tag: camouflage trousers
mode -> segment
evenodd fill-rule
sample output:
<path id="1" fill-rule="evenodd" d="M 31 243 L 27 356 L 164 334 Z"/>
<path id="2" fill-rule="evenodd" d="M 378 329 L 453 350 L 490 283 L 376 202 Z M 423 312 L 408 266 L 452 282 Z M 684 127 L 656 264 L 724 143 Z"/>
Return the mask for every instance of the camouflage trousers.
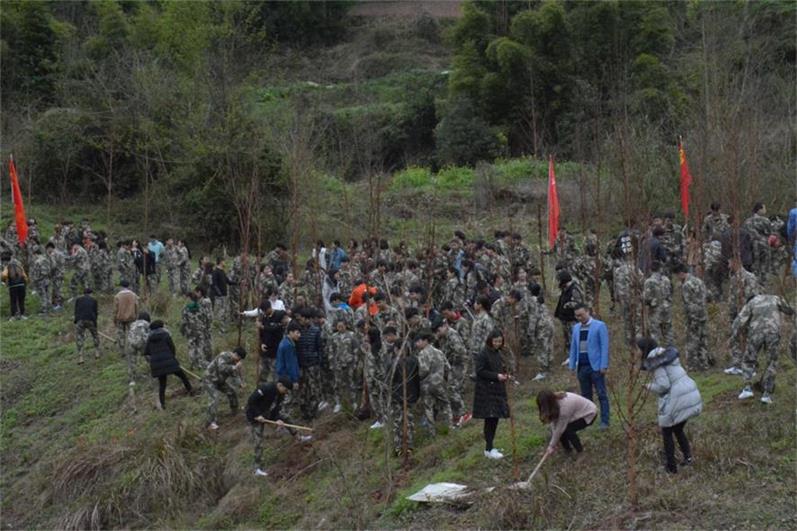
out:
<path id="1" fill-rule="evenodd" d="M 357 384 L 356 373 L 357 364 L 353 361 L 346 363 L 338 361 L 334 367 L 335 391 L 335 400 L 337 404 L 342 404 L 347 403 L 352 409 L 355 408 L 359 400 L 360 390 Z"/>
<path id="2" fill-rule="evenodd" d="M 622 301 L 618 301 L 621 311 L 621 315 L 624 325 L 624 331 L 625 345 L 629 345 L 632 344 L 640 333 L 641 327 L 641 316 L 639 304 L 633 305 L 628 302 Z"/>
<path id="3" fill-rule="evenodd" d="M 264 464 L 263 461 L 263 456 L 265 433 L 265 425 L 257 422 L 255 424 L 251 424 L 250 429 L 251 437 L 254 449 L 254 458 L 255 466 L 262 469 Z"/>
<path id="4" fill-rule="evenodd" d="M 181 293 L 188 293 L 189 289 L 190 279 L 190 270 L 187 264 L 179 267 L 179 287 Z"/>
<path id="5" fill-rule="evenodd" d="M 451 371 L 449 375 L 448 388 L 448 392 L 451 414 L 455 417 L 461 417 L 466 411 L 466 407 L 463 399 L 465 379 L 466 372 L 464 364 L 451 365 Z"/>
<path id="6" fill-rule="evenodd" d="M 404 431 L 404 409 L 402 401 L 394 401 L 391 403 L 390 412 L 390 418 L 392 427 L 394 449 L 397 453 L 403 449 Z M 413 404 L 407 404 L 406 428 L 407 436 L 406 445 L 409 450 L 413 448 L 414 431 L 415 427 L 414 422 Z"/>
<path id="7" fill-rule="evenodd" d="M 158 287 L 159 283 L 159 277 L 155 274 L 150 274 L 145 277 L 147 290 L 147 295 L 151 295 L 157 292 Z"/>
<path id="8" fill-rule="evenodd" d="M 226 395 L 228 399 L 231 412 L 234 416 L 238 411 L 238 396 L 236 390 L 225 383 L 218 385 L 212 382 L 205 380 L 203 383 L 208 396 L 207 421 L 208 424 L 217 421 L 218 407 L 222 395 Z"/>
<path id="9" fill-rule="evenodd" d="M 225 296 L 217 296 L 213 301 L 213 305 L 214 321 L 219 323 L 219 327 L 222 333 L 226 333 L 227 328 L 229 311 L 228 298 Z"/>
<path id="10" fill-rule="evenodd" d="M 744 356 L 743 346 L 741 340 L 737 337 L 736 339 L 732 338 L 729 340 L 729 344 L 731 360 L 731 366 L 741 368 Z"/>
<path id="11" fill-rule="evenodd" d="M 322 365 L 321 372 L 322 370 L 322 395 L 324 400 L 328 402 L 335 400 L 335 380 L 334 371 L 328 365 Z"/>
<path id="12" fill-rule="evenodd" d="M 452 422 L 452 414 L 448 392 L 448 382 L 441 379 L 422 385 L 421 389 L 423 408 L 423 419 L 429 430 L 435 434 L 435 420 L 437 416 L 444 422 L 446 426 L 451 426 Z"/>
<path id="13" fill-rule="evenodd" d="M 366 378 L 370 403 L 371 408 L 377 419 L 384 419 L 387 413 L 384 408 L 385 378 L 383 364 L 368 355 L 366 362 Z"/>
<path id="14" fill-rule="evenodd" d="M 34 288 L 37 293 L 39 297 L 41 309 L 40 307 L 41 312 L 45 313 L 49 312 L 51 306 L 50 303 L 51 299 L 49 287 L 49 281 L 46 279 L 37 281 L 34 285 Z"/>
<path id="15" fill-rule="evenodd" d="M 686 344 L 686 354 L 688 367 L 693 370 L 706 370 L 711 365 L 713 365 L 713 361 L 709 354 L 707 349 L 706 326 L 706 320 L 687 319 Z"/>
<path id="16" fill-rule="evenodd" d="M 742 369 L 745 386 L 752 385 L 753 376 L 758 363 L 758 355 L 761 350 L 765 350 L 768 355 L 768 361 L 766 370 L 761 379 L 762 385 L 766 393 L 772 393 L 774 389 L 775 376 L 777 375 L 778 351 L 781 336 L 777 333 L 766 335 L 752 335 L 747 338 L 747 348 L 745 352 L 742 364 Z"/>
<path id="17" fill-rule="evenodd" d="M 103 291 L 107 291 L 111 286 L 106 286 L 105 281 L 106 277 L 103 270 L 100 268 L 92 268 L 91 275 L 94 288 L 97 292 Z"/>
<path id="18" fill-rule="evenodd" d="M 536 357 L 540 367 L 540 372 L 548 372 L 550 369 L 553 350 L 553 327 L 550 328 L 542 326 L 537 330 L 533 348 L 536 350 Z"/>
<path id="19" fill-rule="evenodd" d="M 671 308 L 664 306 L 651 307 L 648 314 L 649 322 L 649 328 L 650 336 L 662 347 L 674 345 L 672 326 L 672 317 Z"/>
<path id="20" fill-rule="evenodd" d="M 133 271 L 129 273 L 129 277 L 128 280 L 130 285 L 130 289 L 136 293 L 140 295 L 140 276 L 137 270 L 134 269 Z"/>
<path id="21" fill-rule="evenodd" d="M 562 331 L 564 343 L 564 350 L 566 355 L 569 356 L 570 348 L 570 344 L 572 337 L 572 329 L 574 322 L 568 321 L 560 321 L 562 327 Z"/>
<path id="22" fill-rule="evenodd" d="M 723 290 L 724 276 L 722 272 L 712 268 L 705 272 L 704 278 L 707 294 L 707 302 L 717 302 L 723 299 Z"/>
<path id="23" fill-rule="evenodd" d="M 209 356 L 210 350 L 206 345 L 206 338 L 201 334 L 200 336 L 192 336 L 187 338 L 188 354 L 189 362 L 192 369 L 197 370 L 204 370 L 211 360 Z"/>
<path id="24" fill-rule="evenodd" d="M 303 419 L 308 420 L 315 418 L 318 412 L 318 406 L 321 400 L 322 392 L 321 367 L 317 365 L 302 368 L 302 373 L 300 381 L 299 396 L 299 408 Z"/>
<path id="25" fill-rule="evenodd" d="M 140 361 L 143 359 L 144 349 L 136 349 L 132 347 L 128 347 L 126 350 L 126 356 L 128 375 L 128 383 L 135 382 L 139 376 L 145 376 L 145 372 L 139 370 Z"/>
<path id="26" fill-rule="evenodd" d="M 131 323 L 129 322 L 115 322 L 116 330 L 116 335 L 117 347 L 119 348 L 120 354 L 124 356 L 127 350 L 127 338 Z"/>
<path id="27" fill-rule="evenodd" d="M 167 273 L 169 290 L 171 294 L 175 295 L 180 293 L 180 286 L 179 269 L 176 267 L 167 267 Z"/>
<path id="28" fill-rule="evenodd" d="M 82 294 L 86 287 L 90 287 L 89 280 L 89 275 L 87 271 L 77 270 L 73 275 L 70 281 L 70 289 L 71 295 L 74 299 L 80 294 Z"/>
<path id="29" fill-rule="evenodd" d="M 259 384 L 266 383 L 272 380 L 271 376 L 272 376 L 274 365 L 275 359 L 260 355 L 259 360 L 259 371 L 258 382 Z"/>
<path id="30" fill-rule="evenodd" d="M 78 356 L 82 359 L 84 351 L 85 336 L 86 332 L 90 333 L 93 339 L 95 351 L 98 353 L 100 344 L 98 335 L 96 325 L 93 321 L 87 321 L 78 321 L 75 325 L 75 337 Z"/>
<path id="31" fill-rule="evenodd" d="M 52 300 L 53 304 L 61 306 L 63 302 L 62 293 L 63 284 L 64 280 L 63 276 L 52 277 Z"/>

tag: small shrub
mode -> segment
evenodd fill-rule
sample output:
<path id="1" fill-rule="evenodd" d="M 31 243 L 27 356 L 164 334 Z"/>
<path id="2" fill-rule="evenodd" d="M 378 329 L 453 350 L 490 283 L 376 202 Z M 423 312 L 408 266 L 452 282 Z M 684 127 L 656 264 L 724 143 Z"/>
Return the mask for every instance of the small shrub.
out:
<path id="1" fill-rule="evenodd" d="M 410 167 L 394 175 L 390 186 L 391 190 L 419 189 L 429 187 L 432 183 L 432 176 L 429 168 Z"/>
<path id="2" fill-rule="evenodd" d="M 473 183 L 475 175 L 473 168 L 450 166 L 438 171 L 436 178 L 436 186 L 441 189 L 446 190 L 457 190 L 469 188 Z"/>

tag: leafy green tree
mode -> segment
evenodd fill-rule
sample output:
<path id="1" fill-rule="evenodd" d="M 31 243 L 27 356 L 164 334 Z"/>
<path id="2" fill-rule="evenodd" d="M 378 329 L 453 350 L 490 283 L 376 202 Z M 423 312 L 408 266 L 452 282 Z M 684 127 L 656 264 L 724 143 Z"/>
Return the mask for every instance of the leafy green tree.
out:
<path id="1" fill-rule="evenodd" d="M 460 97 L 455 100 L 450 106 L 435 130 L 437 161 L 440 166 L 453 165 L 472 165 L 481 160 L 493 160 L 501 154 L 501 144 L 498 136 L 484 120 L 479 116 L 470 100 Z"/>

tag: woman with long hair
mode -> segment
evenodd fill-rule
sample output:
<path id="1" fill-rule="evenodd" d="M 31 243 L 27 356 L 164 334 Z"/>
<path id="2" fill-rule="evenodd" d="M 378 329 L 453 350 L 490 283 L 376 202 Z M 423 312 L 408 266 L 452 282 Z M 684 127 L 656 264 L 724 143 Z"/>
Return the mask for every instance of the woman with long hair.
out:
<path id="1" fill-rule="evenodd" d="M 510 417 L 506 386 L 509 376 L 504 364 L 501 352 L 504 342 L 504 337 L 500 330 L 494 329 L 488 336 L 484 347 L 475 359 L 475 369 L 476 379 L 474 395 L 473 418 L 484 419 L 485 457 L 492 459 L 500 459 L 505 456 L 493 445 L 499 419 Z"/>
<path id="2" fill-rule="evenodd" d="M 551 438 L 545 455 L 551 455 L 556 451 L 557 443 L 561 444 L 566 453 L 570 454 L 574 448 L 578 454 L 584 450 L 577 433 L 593 423 L 596 417 L 597 408 L 593 402 L 577 394 L 566 392 L 554 392 L 545 388 L 538 393 L 536 400 L 539 411 L 539 417 L 542 423 L 551 425 Z"/>

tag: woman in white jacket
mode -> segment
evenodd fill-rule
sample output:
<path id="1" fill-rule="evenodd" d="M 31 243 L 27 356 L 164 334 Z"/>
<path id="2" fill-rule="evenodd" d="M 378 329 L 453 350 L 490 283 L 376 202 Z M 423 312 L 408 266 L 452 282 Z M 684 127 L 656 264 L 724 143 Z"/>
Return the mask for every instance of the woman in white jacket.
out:
<path id="1" fill-rule="evenodd" d="M 658 396 L 658 423 L 661 428 L 666 459 L 666 470 L 671 473 L 677 473 L 677 466 L 675 460 L 673 435 L 677 440 L 684 458 L 682 465 L 692 464 L 692 455 L 689 442 L 683 430 L 687 420 L 700 414 L 703 404 L 697 385 L 688 375 L 680 363 L 678 351 L 674 347 L 660 348 L 654 339 L 647 337 L 636 340 L 642 359 L 642 369 L 652 372 L 652 380 L 647 385 L 647 389 Z"/>

